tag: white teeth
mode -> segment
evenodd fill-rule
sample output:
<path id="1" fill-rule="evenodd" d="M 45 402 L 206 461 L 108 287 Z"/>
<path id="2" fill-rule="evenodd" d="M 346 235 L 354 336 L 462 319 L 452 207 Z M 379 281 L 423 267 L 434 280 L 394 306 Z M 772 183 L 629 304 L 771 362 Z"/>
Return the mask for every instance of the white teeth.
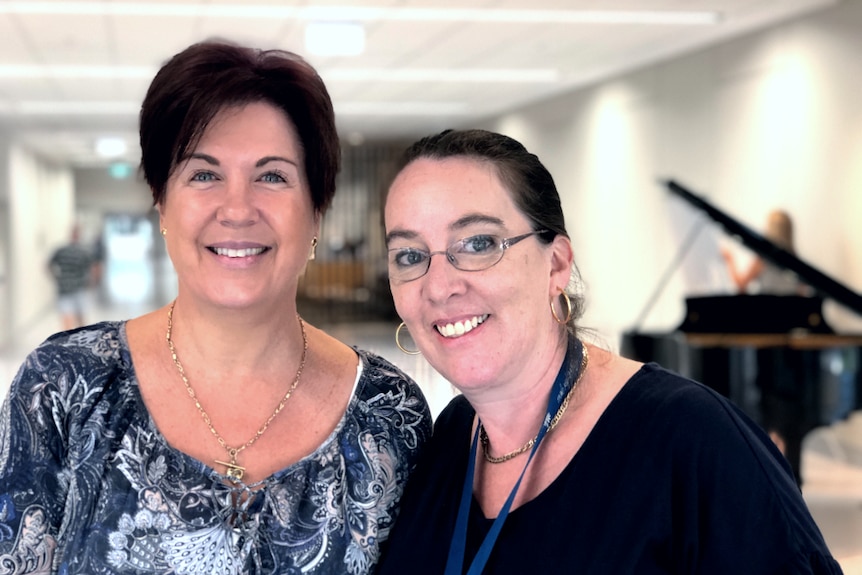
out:
<path id="1" fill-rule="evenodd" d="M 481 316 L 475 316 L 471 319 L 460 322 L 451 323 L 444 325 L 436 325 L 435 327 L 441 335 L 448 338 L 461 336 L 469 332 L 487 319 L 488 315 L 485 314 Z"/>
<path id="2" fill-rule="evenodd" d="M 257 255 L 263 252 L 264 248 L 260 247 L 256 248 L 234 249 L 222 248 L 217 247 L 212 249 L 217 255 L 226 256 L 231 258 L 246 257 Z"/>

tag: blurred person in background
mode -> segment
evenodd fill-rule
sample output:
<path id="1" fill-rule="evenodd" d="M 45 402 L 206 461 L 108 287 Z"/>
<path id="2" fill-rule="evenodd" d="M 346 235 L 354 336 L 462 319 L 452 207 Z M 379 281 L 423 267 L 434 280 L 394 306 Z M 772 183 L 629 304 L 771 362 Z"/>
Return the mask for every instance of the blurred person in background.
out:
<path id="1" fill-rule="evenodd" d="M 50 259 L 48 265 L 49 271 L 55 281 L 57 293 L 56 305 L 60 316 L 63 330 L 69 330 L 84 325 L 88 302 L 88 290 L 97 283 L 100 270 L 98 266 L 93 253 L 81 244 L 79 226 L 75 225 L 72 229 L 69 243 L 55 250 Z"/>
<path id="2" fill-rule="evenodd" d="M 793 271 L 778 266 L 758 256 L 753 258 L 746 266 L 740 266 L 730 249 L 724 248 L 721 252 L 729 274 L 738 294 L 752 293 L 770 296 L 813 296 L 813 290 L 801 281 Z M 780 389 L 761 389 L 763 406 L 762 423 L 781 452 L 787 455 L 788 445 L 787 438 L 792 434 L 798 434 L 795 424 L 801 416 L 799 403 L 786 399 Z M 767 215 L 763 236 L 774 245 L 795 256 L 796 252 L 794 242 L 793 221 L 788 212 L 776 208 Z M 798 447 L 792 455 L 792 460 L 798 461 Z M 801 438 L 789 444 L 796 447 Z"/>
<path id="3" fill-rule="evenodd" d="M 315 251 L 321 218 L 334 196 L 340 153 L 330 96 L 316 71 L 297 55 L 282 51 L 265 51 L 214 41 L 193 45 L 170 59 L 155 76 L 139 114 L 143 175 L 151 188 L 166 246 L 179 280 L 177 298 L 164 308 L 127 321 L 107 322 L 52 336 L 29 355 L 12 384 L 0 421 L 0 562 L 4 572 L 83 574 L 369 574 L 396 517 L 401 492 L 430 431 L 430 412 L 417 385 L 380 356 L 348 347 L 300 318 L 295 300 L 299 278 Z"/>
<path id="4" fill-rule="evenodd" d="M 728 249 L 722 249 L 721 253 L 726 265 L 731 279 L 736 289 L 740 294 L 752 292 L 775 295 L 809 295 L 809 289 L 798 277 L 794 272 L 779 267 L 774 264 L 759 257 L 755 257 L 747 266 L 740 268 L 737 263 L 732 252 Z M 778 247 L 795 256 L 796 255 L 793 236 L 793 223 L 789 214 L 782 210 L 773 210 L 768 215 L 764 233 L 764 237 Z"/>

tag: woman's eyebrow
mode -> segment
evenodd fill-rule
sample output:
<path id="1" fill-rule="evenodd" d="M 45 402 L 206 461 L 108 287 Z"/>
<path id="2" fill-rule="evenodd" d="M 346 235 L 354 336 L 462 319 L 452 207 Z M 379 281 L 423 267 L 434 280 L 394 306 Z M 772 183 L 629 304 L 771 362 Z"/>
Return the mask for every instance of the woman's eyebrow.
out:
<path id="1" fill-rule="evenodd" d="M 280 156 L 267 156 L 260 159 L 255 163 L 255 167 L 261 167 L 271 162 L 283 162 L 288 163 L 294 166 L 298 166 L 297 162 L 288 158 Z M 217 166 L 221 165 L 218 159 L 210 155 L 199 152 L 193 152 L 184 158 L 184 161 L 195 159 L 200 159 L 212 165 Z"/>
<path id="2" fill-rule="evenodd" d="M 386 246 L 394 239 L 413 239 L 417 237 L 417 234 L 414 232 L 406 230 L 401 230 L 397 229 L 390 232 L 386 234 L 385 240 Z"/>
<path id="3" fill-rule="evenodd" d="M 294 160 L 285 157 L 279 156 L 266 156 L 257 161 L 255 165 L 257 167 L 261 167 L 270 162 L 276 161 L 288 163 L 298 168 L 298 163 Z"/>
<path id="4" fill-rule="evenodd" d="M 455 231 L 461 230 L 473 225 L 480 224 L 500 226 L 504 226 L 504 221 L 497 217 L 479 213 L 464 215 L 449 225 L 449 229 Z M 387 246 L 393 239 L 414 239 L 419 236 L 416 232 L 407 230 L 396 229 L 391 231 L 386 235 L 385 240 Z"/>
<path id="5" fill-rule="evenodd" d="M 180 163 L 189 161 L 193 159 L 199 159 L 204 161 L 210 164 L 215 166 L 219 166 L 220 162 L 214 157 L 207 154 L 202 153 L 198 152 L 194 152 L 189 154 L 182 159 Z"/>
<path id="6" fill-rule="evenodd" d="M 500 218 L 480 213 L 475 213 L 463 216 L 454 222 L 449 227 L 453 230 L 458 230 L 477 224 L 489 224 L 503 227 L 504 223 Z"/>

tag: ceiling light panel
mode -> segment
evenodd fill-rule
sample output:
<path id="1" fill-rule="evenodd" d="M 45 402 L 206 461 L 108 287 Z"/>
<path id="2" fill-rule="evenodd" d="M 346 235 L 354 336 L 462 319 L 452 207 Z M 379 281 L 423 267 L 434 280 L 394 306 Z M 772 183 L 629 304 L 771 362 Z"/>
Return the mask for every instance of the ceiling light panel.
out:
<path id="1" fill-rule="evenodd" d="M 315 56 L 339 56 L 354 57 L 363 54 L 365 50 L 366 39 L 364 25 L 358 22 L 342 21 L 310 21 L 305 25 L 304 36 L 304 53 Z"/>
<path id="2" fill-rule="evenodd" d="M 0 65 L 37 65 L 36 77 L 21 78 L 21 70 L 0 77 L 0 122 L 9 129 L 62 128 L 70 132 L 85 132 L 90 156 L 96 129 L 113 135 L 127 130 L 134 142 L 139 106 L 150 80 L 162 63 L 193 42 L 217 36 L 264 48 L 278 47 L 300 53 L 320 70 L 336 105 L 338 126 L 345 134 L 361 130 L 368 140 L 387 135 L 421 134 L 495 115 L 678 53 L 682 41 L 689 50 L 750 29 L 753 15 L 758 23 L 779 10 L 791 16 L 803 5 L 824 6 L 835 0 L 535 0 L 295 0 L 109 0 L 48 2 L 0 0 Z M 366 27 L 366 52 L 359 58 L 311 56 L 303 46 L 304 26 L 314 18 L 327 15 L 342 20 L 352 15 Z M 584 24 L 595 11 L 629 10 L 647 5 L 661 9 L 713 7 L 727 15 L 719 24 Z M 51 77 L 38 65 L 46 63 L 71 66 Z M 46 134 L 45 150 L 73 146 Z M 441 3 L 459 9 L 440 11 Z M 574 15 L 573 7 L 588 10 Z M 25 114 L 10 112 L 25 107 Z"/>
<path id="3" fill-rule="evenodd" d="M 113 136 L 107 136 L 105 137 L 101 137 L 96 140 L 94 148 L 97 155 L 103 158 L 116 158 L 125 155 L 128 150 L 128 146 L 124 138 Z"/>

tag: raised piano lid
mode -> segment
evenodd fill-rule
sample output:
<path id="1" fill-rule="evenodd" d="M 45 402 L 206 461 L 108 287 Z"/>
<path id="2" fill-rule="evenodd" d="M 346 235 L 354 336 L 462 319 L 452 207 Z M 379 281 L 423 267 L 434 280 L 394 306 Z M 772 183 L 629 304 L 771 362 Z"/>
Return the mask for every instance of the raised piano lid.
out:
<path id="1" fill-rule="evenodd" d="M 727 233 L 738 238 L 741 242 L 760 256 L 777 266 L 793 271 L 802 281 L 816 290 L 821 297 L 833 299 L 862 316 L 862 296 L 785 250 L 720 210 L 676 181 L 669 179 L 661 181 L 670 191 L 706 213 L 724 228 Z"/>

